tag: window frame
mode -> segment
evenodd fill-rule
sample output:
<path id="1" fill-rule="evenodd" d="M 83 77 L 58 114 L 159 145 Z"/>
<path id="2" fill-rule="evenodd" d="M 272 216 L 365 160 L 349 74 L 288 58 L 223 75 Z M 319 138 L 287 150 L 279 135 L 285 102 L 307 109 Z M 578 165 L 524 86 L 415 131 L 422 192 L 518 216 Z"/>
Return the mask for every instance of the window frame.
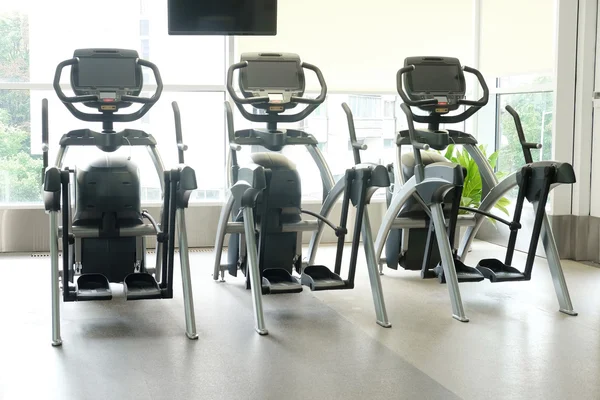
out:
<path id="1" fill-rule="evenodd" d="M 231 100 L 226 87 L 226 81 L 219 85 L 195 84 L 163 84 L 163 93 L 222 93 L 226 100 Z M 54 92 L 54 88 L 53 83 L 47 82 L 8 82 L 0 80 L 0 90 L 17 90 L 40 91 L 49 91 Z M 0 202 L 0 210 L 11 209 L 43 209 L 43 201 L 37 202 Z M 223 36 L 224 46 L 223 55 L 227 69 L 236 61 L 233 57 L 234 51 L 234 38 Z M 190 202 L 190 207 L 199 207 L 221 205 L 223 200 L 212 200 L 204 201 L 195 199 Z M 144 91 L 154 92 L 157 88 L 156 83 L 149 83 L 144 85 Z M 160 201 L 142 201 L 142 207 L 152 207 L 160 204 Z M 226 148 L 225 143 L 221 150 L 224 154 L 224 162 L 221 168 L 226 169 Z M 66 83 L 61 83 L 60 86 L 63 90 L 68 91 L 72 88 Z M 224 133 L 226 131 L 226 125 L 224 117 L 223 120 Z M 223 71 L 223 77 L 226 77 L 226 71 Z M 226 134 L 223 139 L 226 140 Z M 145 35 L 142 39 L 146 39 Z"/>

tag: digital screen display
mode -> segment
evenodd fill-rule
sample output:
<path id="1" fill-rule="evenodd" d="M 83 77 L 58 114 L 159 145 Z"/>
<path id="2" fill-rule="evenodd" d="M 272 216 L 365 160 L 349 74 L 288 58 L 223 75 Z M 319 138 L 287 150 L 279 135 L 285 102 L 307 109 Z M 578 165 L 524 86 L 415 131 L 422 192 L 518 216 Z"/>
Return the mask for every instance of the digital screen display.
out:
<path id="1" fill-rule="evenodd" d="M 248 66 L 244 69 L 245 77 L 245 83 L 246 89 L 264 89 L 268 88 L 279 89 L 300 89 L 300 80 L 298 72 L 298 64 L 294 61 L 273 62 L 265 61 L 248 61 Z"/>
<path id="2" fill-rule="evenodd" d="M 283 94 L 271 93 L 268 94 L 269 99 L 271 102 L 276 101 L 283 101 Z"/>
<path id="3" fill-rule="evenodd" d="M 460 79 L 460 70 L 458 65 L 416 65 L 414 70 L 409 73 L 408 80 L 410 87 L 413 92 L 458 92 L 465 91 Z"/>
<path id="4" fill-rule="evenodd" d="M 277 29 L 277 0 L 168 0 L 168 18 L 169 34 L 174 35 L 276 35 Z"/>
<path id="5" fill-rule="evenodd" d="M 136 60 L 132 58 L 114 58 L 92 57 L 83 57 L 79 59 L 77 83 L 81 87 L 106 87 L 117 88 L 121 87 L 134 88 L 137 86 L 136 79 Z"/>

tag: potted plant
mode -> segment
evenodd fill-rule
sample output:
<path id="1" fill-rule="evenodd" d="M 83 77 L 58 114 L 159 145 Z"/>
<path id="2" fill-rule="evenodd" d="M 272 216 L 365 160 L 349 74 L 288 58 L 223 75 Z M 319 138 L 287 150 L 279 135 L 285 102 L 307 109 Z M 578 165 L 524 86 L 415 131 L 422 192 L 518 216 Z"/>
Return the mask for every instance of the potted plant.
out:
<path id="1" fill-rule="evenodd" d="M 458 164 L 465 168 L 467 172 L 464 183 L 460 206 L 463 207 L 477 208 L 481 205 L 483 189 L 482 182 L 478 166 L 475 161 L 464 147 L 462 150 L 456 149 L 454 145 L 449 145 L 444 153 L 439 152 L 451 162 Z M 485 146 L 480 145 L 479 149 L 487 159 L 493 170 L 496 165 L 499 153 L 497 151 L 487 156 Z M 503 197 L 493 206 L 508 216 L 510 214 L 507 208 L 511 202 L 508 198 Z M 462 236 L 465 228 L 461 228 L 457 237 L 458 243 L 462 240 Z M 503 172 L 496 172 L 496 176 L 501 179 Z M 459 214 L 468 214 L 467 210 L 460 210 Z M 494 225 L 495 223 L 494 219 L 488 218 Z"/>

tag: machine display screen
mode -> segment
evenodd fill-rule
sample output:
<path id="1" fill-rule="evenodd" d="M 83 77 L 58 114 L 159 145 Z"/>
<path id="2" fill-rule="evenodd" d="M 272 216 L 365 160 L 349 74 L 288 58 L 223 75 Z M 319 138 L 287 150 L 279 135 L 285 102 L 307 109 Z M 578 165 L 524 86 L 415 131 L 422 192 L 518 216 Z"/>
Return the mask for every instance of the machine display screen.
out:
<path id="1" fill-rule="evenodd" d="M 274 93 L 276 94 L 270 93 L 268 93 L 269 100 L 272 102 L 283 101 L 284 97 L 283 94 L 279 93 Z"/>
<path id="2" fill-rule="evenodd" d="M 248 65 L 245 69 L 245 83 L 246 89 L 264 89 L 268 88 L 277 89 L 300 89 L 301 86 L 298 72 L 299 68 L 298 63 L 294 61 L 281 61 L 277 62 L 267 61 L 248 61 Z"/>
<path id="3" fill-rule="evenodd" d="M 429 92 L 464 92 L 465 89 L 460 79 L 460 70 L 458 65 L 416 65 L 416 69 L 409 73 L 408 82 L 411 90 L 416 93 Z"/>
<path id="4" fill-rule="evenodd" d="M 174 35 L 276 35 L 277 29 L 277 0 L 168 0 L 168 20 L 169 34 Z"/>
<path id="5" fill-rule="evenodd" d="M 111 58 L 89 57 L 83 57 L 79 59 L 77 83 L 81 87 L 107 87 L 116 88 L 121 87 L 134 88 L 137 86 L 136 79 L 136 60 L 133 58 Z"/>

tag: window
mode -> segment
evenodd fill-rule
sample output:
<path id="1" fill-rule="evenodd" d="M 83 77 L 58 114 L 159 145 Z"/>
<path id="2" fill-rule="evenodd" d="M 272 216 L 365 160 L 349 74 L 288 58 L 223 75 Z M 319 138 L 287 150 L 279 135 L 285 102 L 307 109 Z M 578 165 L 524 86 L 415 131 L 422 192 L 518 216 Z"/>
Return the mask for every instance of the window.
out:
<path id="1" fill-rule="evenodd" d="M 54 93 L 52 85 L 56 64 L 72 56 L 76 48 L 108 47 L 137 49 L 141 57 L 154 62 L 159 68 L 165 87 L 161 99 L 143 119 L 126 126 L 145 130 L 156 137 L 166 169 L 177 164 L 173 116 L 170 102 L 177 100 L 182 112 L 184 139 L 189 148 L 185 159 L 197 172 L 199 189 L 191 199 L 197 201 L 213 201 L 223 196 L 225 183 L 224 176 L 225 137 L 222 104 L 225 98 L 226 42 L 225 37 L 174 37 L 167 34 L 166 3 L 142 0 L 138 3 L 113 0 L 86 5 L 86 18 L 80 18 L 81 8 L 78 0 L 58 0 L 50 3 L 42 0 L 33 0 L 33 7 L 22 6 L 17 2 L 7 7 L 0 5 L 0 55 L 0 203 L 40 202 L 42 169 L 41 150 L 41 99 L 48 98 L 50 111 L 50 163 L 54 162 L 60 136 L 70 130 L 86 127 L 99 130 L 100 124 L 79 121 L 69 113 Z M 155 202 L 160 198 L 159 181 L 145 150 L 123 147 L 117 151 L 130 156 L 140 166 L 144 202 Z M 70 166 L 101 154 L 96 148 L 80 148 L 69 152 L 66 161 Z M 66 10 L 69 24 L 59 24 L 48 18 L 57 9 Z M 155 84 L 153 74 L 143 67 L 145 90 L 152 92 Z M 68 89 L 69 71 L 66 67 L 61 81 Z M 116 124 L 115 129 L 123 129 L 126 125 Z"/>
<path id="2" fill-rule="evenodd" d="M 141 46 L 140 57 L 143 59 L 150 59 L 150 40 L 148 39 L 142 39 L 141 42 Z M 146 68 L 144 72 L 148 71 Z"/>
<path id="3" fill-rule="evenodd" d="M 355 118 L 360 119 L 375 119 L 380 118 L 381 114 L 381 110 L 382 100 L 380 96 L 349 95 L 349 106 L 352 111 Z"/>
<path id="4" fill-rule="evenodd" d="M 396 150 L 395 142 L 396 132 L 400 129 L 405 129 L 404 116 L 397 122 L 394 111 L 386 115 L 383 111 L 386 106 L 393 110 L 400 105 L 400 99 L 393 95 L 330 94 L 324 103 L 303 122 L 292 124 L 282 124 L 282 127 L 290 129 L 301 129 L 315 136 L 319 142 L 318 148 L 322 151 L 335 180 L 340 179 L 348 167 L 354 165 L 346 116 L 341 106 L 345 101 L 353 110 L 355 127 L 358 141 L 368 146 L 367 150 L 361 152 L 362 162 L 372 162 L 384 164 L 393 162 Z M 319 171 L 311 157 L 304 147 L 290 146 L 283 149 L 283 153 L 295 162 L 301 175 L 304 200 L 320 200 L 322 196 L 322 183 Z M 244 119 L 238 112 L 234 110 L 236 130 L 248 128 L 264 128 L 266 124 L 253 124 Z M 260 148 L 248 149 L 244 147 L 237 160 L 241 163 L 248 162 L 250 153 L 265 150 Z M 306 96 L 316 97 L 316 93 L 307 93 Z"/>
<path id="5" fill-rule="evenodd" d="M 0 90 L 0 202 L 34 202 L 41 201 L 41 185 L 42 163 L 41 155 L 35 155 L 31 153 L 32 148 L 30 126 L 30 96 L 28 90 Z"/>
<path id="6" fill-rule="evenodd" d="M 531 150 L 534 161 L 548 160 L 552 159 L 553 96 L 553 92 L 534 92 L 532 93 L 504 94 L 498 96 L 499 117 L 498 147 L 500 151 L 497 166 L 498 170 L 506 174 L 515 171 L 524 165 L 524 157 L 512 116 L 505 111 L 505 106 L 510 105 L 519 113 L 525 136 L 527 141 L 542 144 L 542 150 Z"/>
<path id="7" fill-rule="evenodd" d="M 149 36 L 150 30 L 150 21 L 145 19 L 141 19 L 143 20 L 140 20 L 140 37 Z"/>

